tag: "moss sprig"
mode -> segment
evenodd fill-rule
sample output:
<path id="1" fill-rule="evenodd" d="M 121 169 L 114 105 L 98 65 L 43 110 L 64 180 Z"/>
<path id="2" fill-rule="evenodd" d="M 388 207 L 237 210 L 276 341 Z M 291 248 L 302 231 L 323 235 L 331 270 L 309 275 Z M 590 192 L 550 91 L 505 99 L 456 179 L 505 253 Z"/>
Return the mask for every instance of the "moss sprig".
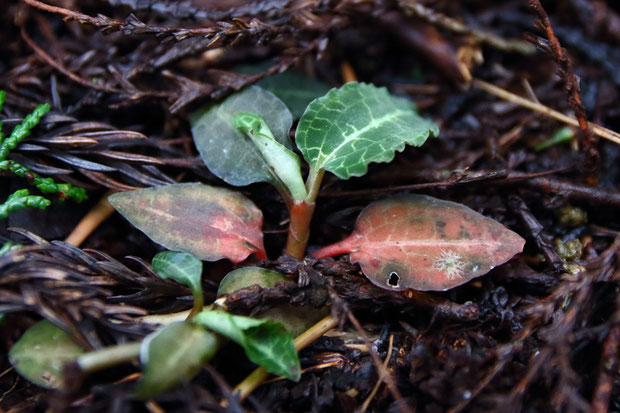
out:
<path id="1" fill-rule="evenodd" d="M 33 128 L 39 123 L 41 119 L 50 109 L 49 103 L 38 105 L 32 113 L 28 114 L 20 124 L 14 128 L 10 136 L 6 137 L 2 134 L 2 124 L 0 120 L 0 171 L 5 171 L 25 179 L 32 185 L 45 194 L 53 193 L 57 194 L 60 200 L 70 198 L 80 202 L 87 198 L 85 190 L 66 183 L 57 183 L 51 178 L 45 178 L 33 172 L 28 168 L 16 162 L 6 159 L 10 151 L 19 145 L 30 133 Z M 10 212 L 29 207 L 44 209 L 52 203 L 43 197 L 30 194 L 26 189 L 15 191 L 0 207 L 0 219 L 6 218 Z M 6 95 L 5 91 L 0 91 L 0 109 L 1 111 Z"/>

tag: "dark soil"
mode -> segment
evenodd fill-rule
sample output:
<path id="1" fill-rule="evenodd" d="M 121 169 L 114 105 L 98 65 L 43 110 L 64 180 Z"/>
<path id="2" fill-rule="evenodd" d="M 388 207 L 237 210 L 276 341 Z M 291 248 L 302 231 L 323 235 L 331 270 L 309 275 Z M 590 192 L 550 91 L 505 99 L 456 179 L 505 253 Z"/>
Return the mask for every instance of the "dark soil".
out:
<path id="1" fill-rule="evenodd" d="M 121 191 L 173 182 L 200 182 L 224 185 L 204 167 L 193 145 L 187 116 L 196 108 L 219 99 L 276 72 L 297 69 L 332 86 L 342 85 L 341 65 L 350 65 L 359 80 L 381 85 L 416 102 L 422 114 L 433 119 L 442 127 L 439 139 L 430 140 L 421 148 L 408 148 L 389 164 L 373 164 L 365 177 L 342 181 L 327 175 L 313 221 L 310 250 L 341 239 L 349 233 L 359 211 L 374 200 L 402 192 L 423 193 L 464 204 L 501 222 L 528 240 L 523 253 L 475 281 L 443 293 L 395 293 L 374 288 L 347 259 L 300 262 L 287 258 L 259 264 L 303 276 L 309 285 L 286 289 L 254 290 L 230 298 L 232 311 L 255 314 L 281 301 L 318 306 L 330 300 L 343 331 L 318 340 L 299 354 L 306 372 L 299 383 L 280 380 L 261 385 L 245 403 L 231 403 L 229 411 L 292 412 L 358 411 L 379 379 L 376 364 L 347 313 L 357 318 L 380 360 L 389 359 L 390 385 L 381 384 L 366 411 L 620 412 L 620 261 L 620 145 L 575 128 L 575 139 L 538 151 L 533 148 L 566 125 L 472 87 L 467 74 L 539 102 L 565 114 L 576 114 L 611 130 L 620 130 L 620 7 L 615 1 L 544 1 L 553 32 L 568 55 L 561 52 L 537 10 L 525 1 L 423 1 L 424 6 L 440 14 L 438 21 L 414 14 L 415 1 L 289 1 L 46 0 L 61 9 L 52 14 L 36 1 L 4 0 L 0 20 L 0 88 L 8 92 L 2 115 L 5 134 L 39 103 L 50 102 L 52 110 L 11 157 L 38 172 L 88 189 L 88 202 L 57 202 L 45 211 L 23 209 L 0 223 L 0 241 L 11 240 L 25 246 L 0 257 L 0 312 L 8 313 L 0 325 L 4 355 L 27 328 L 43 316 L 72 334 L 79 343 L 90 349 L 138 339 L 152 330 L 138 321 L 142 315 L 180 311 L 191 306 L 189 290 L 154 276 L 147 263 L 160 248 L 115 213 L 77 249 L 61 242 L 108 189 Z M 136 367 L 129 365 L 87 377 L 68 377 L 70 391 L 47 391 L 32 385 L 13 371 L 6 357 L 0 359 L 0 411 L 40 411 L 220 411 L 219 400 L 255 368 L 231 345 L 193 380 L 146 403 L 133 399 Z M 264 212 L 268 257 L 278 258 L 285 244 L 287 210 L 272 187 L 260 184 L 242 189 Z M 516 49 L 489 41 L 479 35 L 450 31 L 441 16 L 450 16 L 471 29 L 518 41 Z M 220 278 L 232 268 L 231 263 L 206 263 L 205 295 L 212 301 Z M 22 179 L 0 174 L 0 201 L 25 184 Z M 256 76 L 234 73 L 235 66 L 250 64 L 269 68 Z M 569 219 L 585 212 L 588 219 Z"/>

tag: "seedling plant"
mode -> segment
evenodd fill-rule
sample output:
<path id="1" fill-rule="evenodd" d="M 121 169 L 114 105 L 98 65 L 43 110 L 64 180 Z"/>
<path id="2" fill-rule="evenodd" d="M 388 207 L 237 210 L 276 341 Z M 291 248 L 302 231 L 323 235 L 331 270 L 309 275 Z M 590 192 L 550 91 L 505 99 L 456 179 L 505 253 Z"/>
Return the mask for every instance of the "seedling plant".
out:
<path id="1" fill-rule="evenodd" d="M 137 388 L 138 396 L 150 397 L 182 380 L 190 380 L 227 339 L 234 341 L 243 347 L 249 359 L 273 373 L 298 381 L 301 369 L 290 331 L 297 334 L 306 327 L 303 321 L 284 318 L 276 311 L 263 320 L 229 314 L 221 309 L 205 309 L 200 280 L 203 261 L 229 260 L 240 264 L 251 254 L 266 260 L 262 229 L 263 215 L 253 202 L 239 192 L 197 183 L 182 183 L 115 194 L 108 201 L 137 228 L 168 249 L 153 258 L 153 269 L 163 278 L 171 278 L 190 287 L 194 295 L 194 305 L 186 321 L 175 322 L 157 330 L 142 341 L 84 354 L 75 349 L 77 366 L 88 372 L 130 359 L 139 353 L 144 372 Z M 431 121 L 420 117 L 411 101 L 390 95 L 386 89 L 352 81 L 312 101 L 301 117 L 295 132 L 295 144 L 309 168 L 304 181 L 300 159 L 289 138 L 293 117 L 286 104 L 271 92 L 255 86 L 231 96 L 218 105 L 200 111 L 192 116 L 192 131 L 197 149 L 210 171 L 231 186 L 243 186 L 258 182 L 270 182 L 281 195 L 290 215 L 287 242 L 284 252 L 298 259 L 304 258 L 310 231 L 310 224 L 324 173 L 329 172 L 341 179 L 363 176 L 371 162 L 388 162 L 407 145 L 420 146 L 431 136 L 438 136 L 438 127 Z M 313 253 L 317 259 L 347 253 L 374 285 L 391 290 L 444 290 L 458 286 L 504 262 L 523 249 L 523 239 L 500 224 L 461 205 L 421 195 L 406 195 L 373 203 L 362 212 L 350 237 Z M 217 294 L 222 296 L 253 284 L 269 288 L 280 282 L 291 282 L 282 274 L 259 267 L 244 267 L 226 275 Z M 34 342 L 27 340 L 28 331 L 12 351 L 11 360 L 19 372 L 37 383 L 40 365 L 26 372 L 24 350 Z"/>

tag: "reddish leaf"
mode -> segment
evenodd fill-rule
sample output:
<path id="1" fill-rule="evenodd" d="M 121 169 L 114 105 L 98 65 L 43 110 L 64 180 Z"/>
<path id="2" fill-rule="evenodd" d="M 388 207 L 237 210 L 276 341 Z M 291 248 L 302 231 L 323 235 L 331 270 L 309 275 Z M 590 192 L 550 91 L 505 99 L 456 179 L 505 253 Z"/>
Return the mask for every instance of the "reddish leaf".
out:
<path id="1" fill-rule="evenodd" d="M 421 195 L 408 195 L 374 203 L 367 207 L 358 218 L 353 234 L 345 240 L 317 251 L 313 255 L 318 258 L 348 253 L 352 262 L 360 264 L 363 272 L 373 283 L 380 287 L 393 290 L 446 290 L 460 285 L 489 271 L 496 266 L 505 262 L 521 251 L 525 242 L 520 236 L 499 223 L 472 210 L 466 206 Z"/>
<path id="2" fill-rule="evenodd" d="M 195 183 L 188 184 L 175 184 L 115 194 L 109 197 L 109 201 L 126 219 L 156 242 L 171 250 L 190 253 L 202 260 L 213 261 L 226 258 L 233 262 L 242 262 L 250 253 L 256 253 L 259 258 L 266 258 L 263 243 L 263 235 L 261 229 L 263 219 L 261 211 L 246 197 L 237 192 Z"/>

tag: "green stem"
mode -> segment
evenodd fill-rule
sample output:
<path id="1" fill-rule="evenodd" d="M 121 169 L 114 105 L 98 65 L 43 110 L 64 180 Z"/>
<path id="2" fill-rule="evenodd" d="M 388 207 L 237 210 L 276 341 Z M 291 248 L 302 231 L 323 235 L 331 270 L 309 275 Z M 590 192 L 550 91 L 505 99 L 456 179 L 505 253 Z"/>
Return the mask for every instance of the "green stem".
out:
<path id="1" fill-rule="evenodd" d="M 290 222 L 285 253 L 286 253 L 298 259 L 303 259 L 310 232 L 310 224 L 315 207 L 315 203 L 325 171 L 324 169 L 315 169 L 311 167 L 306 184 L 308 195 L 304 201 L 294 201 L 292 205 L 289 209 L 290 213 Z"/>
<path id="2" fill-rule="evenodd" d="M 203 311 L 204 307 L 204 300 L 203 295 L 202 288 L 198 288 L 192 291 L 194 300 L 192 308 L 185 321 L 190 321 L 199 313 Z"/>
<path id="3" fill-rule="evenodd" d="M 308 178 L 306 182 L 306 186 L 308 193 L 308 195 L 305 201 L 314 203 L 315 202 L 325 173 L 325 169 L 315 169 L 311 166 L 309 173 Z"/>
<path id="4" fill-rule="evenodd" d="M 137 342 L 138 343 L 132 343 L 122 344 L 87 353 L 77 358 L 77 363 L 82 372 L 90 373 L 120 364 L 138 359 L 140 351 L 141 343 Z"/>

